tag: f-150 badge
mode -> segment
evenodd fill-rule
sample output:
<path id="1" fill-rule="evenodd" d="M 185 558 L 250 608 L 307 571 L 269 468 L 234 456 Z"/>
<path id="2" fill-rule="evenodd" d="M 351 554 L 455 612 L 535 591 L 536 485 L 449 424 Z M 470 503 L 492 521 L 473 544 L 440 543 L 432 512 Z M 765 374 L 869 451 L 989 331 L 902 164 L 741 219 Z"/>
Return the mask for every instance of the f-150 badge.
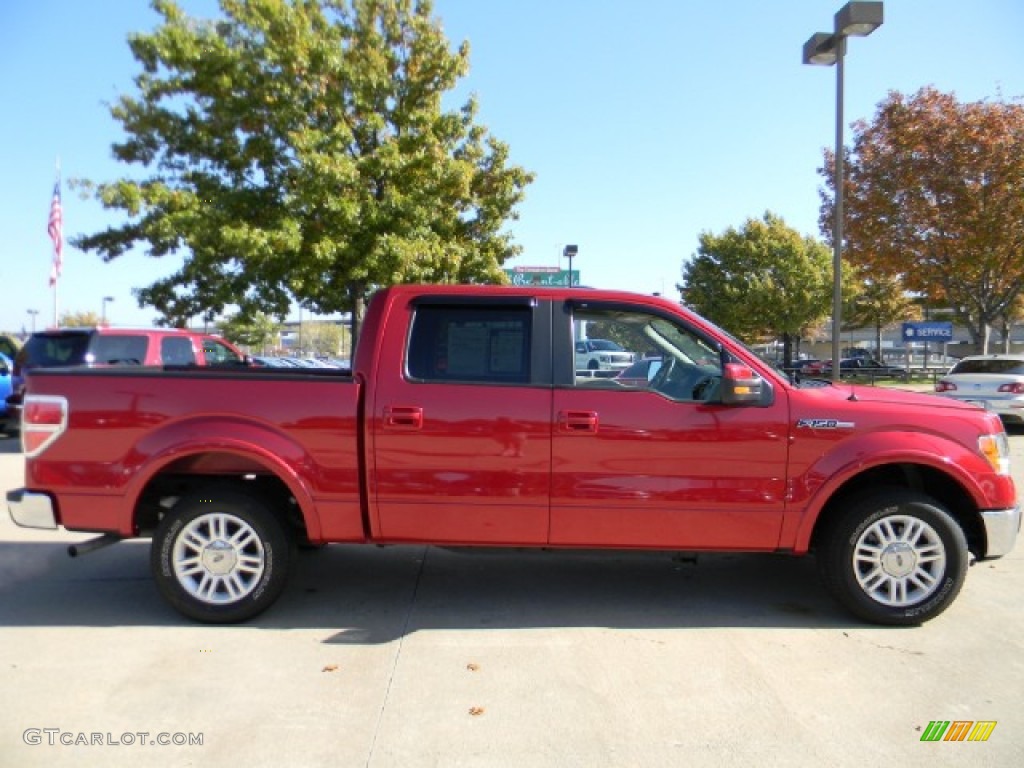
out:
<path id="1" fill-rule="evenodd" d="M 822 429 L 852 429 L 856 426 L 854 422 L 840 421 L 833 419 L 819 419 L 799 419 L 796 425 L 797 428 Z"/>

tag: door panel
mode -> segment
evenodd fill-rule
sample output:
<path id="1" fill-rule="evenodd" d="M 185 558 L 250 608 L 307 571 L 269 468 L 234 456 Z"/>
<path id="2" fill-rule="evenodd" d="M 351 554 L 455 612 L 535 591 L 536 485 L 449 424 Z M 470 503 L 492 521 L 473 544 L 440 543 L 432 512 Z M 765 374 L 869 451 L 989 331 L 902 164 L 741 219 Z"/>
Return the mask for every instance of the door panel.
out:
<path id="1" fill-rule="evenodd" d="M 376 484 L 378 511 L 383 536 L 388 539 L 462 543 L 544 544 L 547 540 L 550 484 L 550 426 L 551 390 L 543 389 L 421 384 L 402 394 L 401 406 L 384 405 L 376 430 Z"/>
<path id="2" fill-rule="evenodd" d="M 773 392 L 765 381 L 765 396 L 758 404 L 724 406 L 718 394 L 724 363 L 733 360 L 715 339 L 676 316 L 641 306 L 583 301 L 569 304 L 554 330 L 555 344 L 567 349 L 585 335 L 612 339 L 628 351 L 658 361 L 657 372 L 649 379 L 594 378 L 559 370 L 553 400 L 551 544 L 571 546 L 619 546 L 691 549 L 774 549 L 778 544 L 785 504 L 788 418 L 785 392 Z"/>
<path id="3" fill-rule="evenodd" d="M 595 430 L 557 428 L 552 441 L 553 466 L 551 543 L 556 545 L 679 548 L 775 549 L 778 541 L 784 508 L 786 449 L 784 407 L 739 407 L 672 401 L 654 392 L 565 389 L 555 391 L 553 412 L 588 412 L 596 415 Z"/>

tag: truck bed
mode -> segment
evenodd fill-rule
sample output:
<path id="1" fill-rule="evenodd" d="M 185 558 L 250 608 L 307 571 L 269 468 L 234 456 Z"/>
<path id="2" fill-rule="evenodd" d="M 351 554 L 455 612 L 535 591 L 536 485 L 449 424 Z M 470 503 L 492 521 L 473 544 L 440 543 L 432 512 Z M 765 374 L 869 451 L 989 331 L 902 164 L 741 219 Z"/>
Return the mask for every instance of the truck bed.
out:
<path id="1" fill-rule="evenodd" d="M 357 435 L 360 386 L 347 370 L 282 371 L 261 369 L 161 368 L 111 368 L 103 369 L 50 369 L 31 372 L 33 393 L 59 396 L 66 391 L 75 392 L 65 433 L 47 450 L 47 462 L 28 462 L 27 486 L 50 488 L 56 496 L 58 523 L 69 529 L 107 531 L 126 536 L 136 535 L 131 514 L 148 479 L 155 474 L 242 476 L 253 478 L 283 468 L 285 476 L 304 479 L 304 493 L 329 520 L 321 518 L 324 530 L 334 539 L 361 539 L 360 466 Z"/>

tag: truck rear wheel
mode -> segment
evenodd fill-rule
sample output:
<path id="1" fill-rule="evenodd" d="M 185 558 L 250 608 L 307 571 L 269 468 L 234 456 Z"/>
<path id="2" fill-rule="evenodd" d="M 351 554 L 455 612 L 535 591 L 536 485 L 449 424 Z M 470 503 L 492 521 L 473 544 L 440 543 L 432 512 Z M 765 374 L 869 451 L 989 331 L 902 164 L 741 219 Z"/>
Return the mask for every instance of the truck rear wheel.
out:
<path id="1" fill-rule="evenodd" d="M 862 619 L 882 625 L 914 625 L 922 623 L 942 613 L 956 598 L 965 580 L 968 554 L 964 533 L 948 511 L 928 496 L 894 487 L 857 495 L 845 501 L 839 512 L 822 532 L 818 554 L 819 565 L 825 585 L 845 607 Z"/>
<path id="2" fill-rule="evenodd" d="M 206 493 L 183 499 L 161 521 L 154 534 L 151 552 L 151 569 L 160 593 L 180 612 L 189 618 L 208 623 L 230 623 L 248 620 L 268 608 L 280 594 L 286 582 L 294 544 L 283 525 L 258 499 L 232 491 L 212 490 Z"/>

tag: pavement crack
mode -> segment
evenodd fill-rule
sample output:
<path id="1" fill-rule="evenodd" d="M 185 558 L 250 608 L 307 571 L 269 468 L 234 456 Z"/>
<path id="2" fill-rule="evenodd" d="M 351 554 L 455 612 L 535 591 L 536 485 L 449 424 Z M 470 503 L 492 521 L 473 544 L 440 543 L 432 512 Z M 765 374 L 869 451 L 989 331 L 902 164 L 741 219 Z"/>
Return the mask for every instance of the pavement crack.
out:
<path id="1" fill-rule="evenodd" d="M 365 765 L 369 768 L 372 762 L 384 714 L 389 701 L 392 686 L 404 643 L 410 624 L 413 611 L 424 572 L 429 547 L 424 547 L 423 555 L 420 562 L 415 582 L 406 610 L 405 617 L 390 670 L 385 692 L 374 729 L 369 751 Z"/>

